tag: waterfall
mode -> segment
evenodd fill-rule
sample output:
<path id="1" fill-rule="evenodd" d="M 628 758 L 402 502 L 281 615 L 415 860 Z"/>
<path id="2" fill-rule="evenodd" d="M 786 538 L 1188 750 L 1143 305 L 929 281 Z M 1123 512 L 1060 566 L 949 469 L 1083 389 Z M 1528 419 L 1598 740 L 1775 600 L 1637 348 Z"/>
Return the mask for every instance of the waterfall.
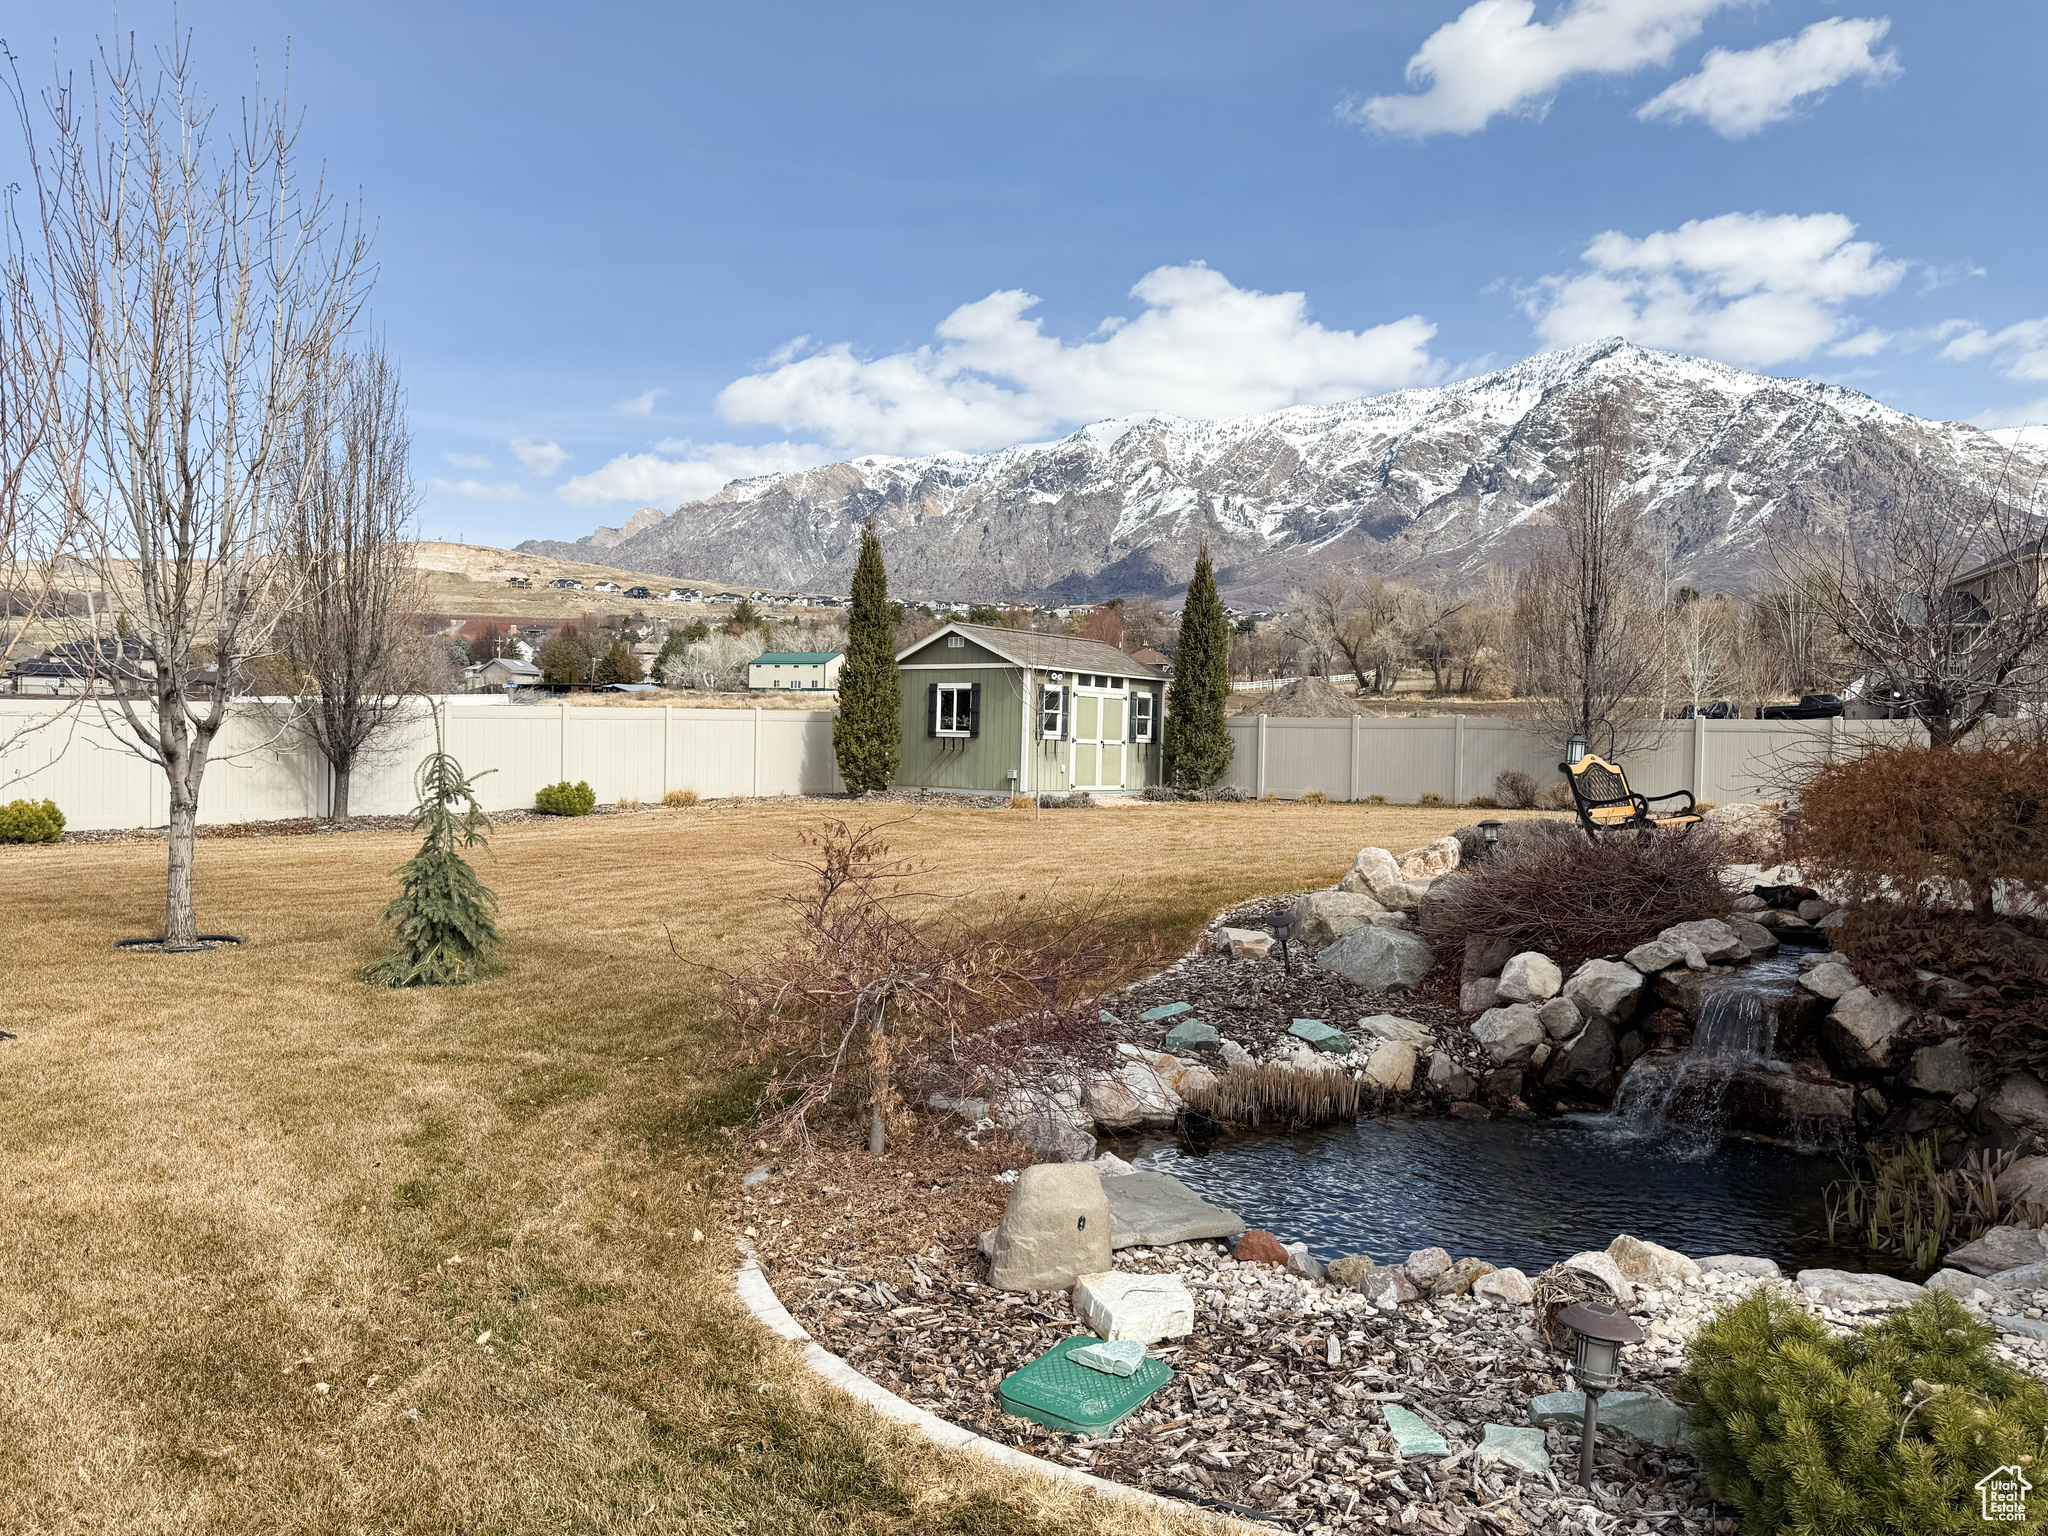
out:
<path id="1" fill-rule="evenodd" d="M 1730 1084 L 1741 1073 L 1790 1071 L 1775 1055 L 1781 1005 L 1796 992 L 1797 962 L 1788 957 L 1753 962 L 1703 991 L 1690 1049 L 1678 1059 L 1642 1057 L 1626 1074 L 1616 1096 L 1611 1118 L 1615 1128 L 1631 1136 L 1650 1137 L 1697 1150 L 1709 1148 L 1722 1134 L 1726 1121 L 1725 1102 Z"/>

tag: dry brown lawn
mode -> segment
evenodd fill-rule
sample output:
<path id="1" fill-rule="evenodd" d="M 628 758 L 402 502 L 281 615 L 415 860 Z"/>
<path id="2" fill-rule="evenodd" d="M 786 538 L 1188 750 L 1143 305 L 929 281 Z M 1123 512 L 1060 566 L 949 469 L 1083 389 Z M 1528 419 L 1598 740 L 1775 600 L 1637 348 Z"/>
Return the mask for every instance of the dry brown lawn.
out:
<path id="1" fill-rule="evenodd" d="M 733 1250 L 719 1237 L 722 1190 L 753 1149 L 742 1137 L 752 1098 L 696 973 L 670 956 L 664 923 L 687 954 L 729 959 L 773 938 L 796 836 L 817 806 L 716 807 L 504 830 L 485 863 L 510 941 L 498 973 L 470 989 L 389 993 L 355 979 L 380 945 L 376 917 L 410 841 L 391 834 L 202 843 L 198 863 L 202 926 L 246 935 L 246 949 L 185 957 L 116 955 L 113 939 L 148 933 L 160 908 L 161 845 L 0 847 L 0 903 L 11 939 L 0 1026 L 19 1038 L 0 1046 L 0 1424 L 0 1530 L 205 1532 L 1032 1532 L 1169 1530 L 1165 1522 L 913 1441 L 816 1384 L 728 1299 Z M 1362 843 L 1412 847 L 1470 814 L 1338 807 L 1173 805 L 1119 814 L 927 811 L 899 831 L 899 846 L 931 856 L 960 890 L 1122 887 L 1133 911 L 1174 941 L 1237 898 L 1334 880 Z"/>

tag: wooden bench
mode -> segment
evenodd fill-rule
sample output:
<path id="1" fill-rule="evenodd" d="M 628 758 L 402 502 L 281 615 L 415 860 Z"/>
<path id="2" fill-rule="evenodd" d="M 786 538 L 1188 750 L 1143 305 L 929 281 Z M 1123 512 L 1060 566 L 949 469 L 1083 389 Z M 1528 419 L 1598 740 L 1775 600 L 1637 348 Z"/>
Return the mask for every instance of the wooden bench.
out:
<path id="1" fill-rule="evenodd" d="M 1650 798 L 1633 792 L 1621 767 L 1589 753 L 1577 765 L 1559 763 L 1573 794 L 1580 824 L 1595 842 L 1602 833 L 1630 829 L 1642 833 L 1678 829 L 1683 833 L 1703 819 L 1694 809 L 1695 799 L 1688 790 Z M 1687 805 L 1675 814 L 1656 813 L 1651 807 L 1682 798 Z"/>

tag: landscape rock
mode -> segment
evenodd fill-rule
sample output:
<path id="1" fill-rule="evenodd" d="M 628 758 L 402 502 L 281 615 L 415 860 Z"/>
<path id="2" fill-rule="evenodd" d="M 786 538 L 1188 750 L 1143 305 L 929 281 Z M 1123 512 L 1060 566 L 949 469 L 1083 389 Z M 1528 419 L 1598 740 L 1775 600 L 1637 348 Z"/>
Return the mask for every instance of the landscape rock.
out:
<path id="1" fill-rule="evenodd" d="M 1287 1267 L 1290 1271 L 1312 1282 L 1319 1282 L 1325 1278 L 1325 1268 L 1310 1252 L 1306 1242 L 1295 1242 L 1284 1245 L 1289 1255 Z"/>
<path id="2" fill-rule="evenodd" d="M 1527 951 L 1511 957 L 1506 963 L 1499 978 L 1498 996 L 1512 1002 L 1540 1004 L 1556 996 L 1562 987 L 1563 979 L 1560 969 L 1548 956 L 1536 951 Z"/>
<path id="3" fill-rule="evenodd" d="M 1854 1273 L 1831 1269 L 1820 1268 L 1798 1271 L 1794 1282 L 1805 1296 L 1816 1305 L 1850 1313 L 1877 1311 L 1908 1304 L 1926 1294 L 1924 1287 L 1892 1276 L 1873 1273 Z"/>
<path id="4" fill-rule="evenodd" d="M 1392 1014 L 1382 1013 L 1363 1017 L 1358 1022 L 1358 1032 L 1375 1040 L 1406 1043 L 1420 1048 L 1433 1045 L 1436 1037 L 1430 1028 L 1414 1020 Z"/>
<path id="5" fill-rule="evenodd" d="M 1633 1018 L 1642 994 L 1644 979 L 1642 974 L 1624 963 L 1597 959 L 1584 962 L 1566 983 L 1562 993 L 1588 1018 L 1599 1018 L 1612 1025 L 1624 1024 Z"/>
<path id="6" fill-rule="evenodd" d="M 1072 1305 L 1084 1324 L 1106 1341 L 1132 1340 L 1144 1344 L 1188 1335 L 1194 1327 L 1194 1299 L 1185 1283 L 1173 1276 L 1108 1271 L 1080 1276 L 1073 1288 Z"/>
<path id="7" fill-rule="evenodd" d="M 1339 890 L 1348 893 L 1362 893 L 1376 895 L 1383 889 L 1401 883 L 1404 878 L 1398 862 L 1391 853 L 1382 848 L 1367 847 L 1360 850 L 1350 870 L 1339 884 Z"/>
<path id="8" fill-rule="evenodd" d="M 1116 1075 L 1100 1072 L 1091 1075 L 1084 1093 L 1084 1104 L 1097 1128 L 1111 1132 L 1133 1129 L 1145 1123 L 1145 1110 L 1135 1093 Z"/>
<path id="9" fill-rule="evenodd" d="M 1782 1270 L 1776 1262 L 1762 1257 L 1724 1254 L 1704 1257 L 1696 1261 L 1702 1272 L 1731 1274 L 1764 1279 L 1782 1279 Z"/>
<path id="10" fill-rule="evenodd" d="M 1584 1017 L 1571 999 L 1559 996 L 1549 999 L 1538 1010 L 1539 1019 L 1550 1038 L 1557 1041 L 1569 1040 L 1579 1032 L 1584 1022 Z"/>
<path id="11" fill-rule="evenodd" d="M 1829 931 L 1837 930 L 1845 924 L 1848 916 L 1847 908 L 1841 908 L 1831 913 L 1814 926 L 1818 929 Z"/>
<path id="12" fill-rule="evenodd" d="M 1316 953 L 1358 927 L 1368 925 L 1374 917 L 1386 914 L 1386 908 L 1368 892 L 1333 890 L 1311 892 L 1296 901 L 1291 910 L 1295 925 L 1291 944 L 1304 953 Z"/>
<path id="13" fill-rule="evenodd" d="M 1415 849 L 1399 858 L 1398 866 L 1405 881 L 1425 881 L 1432 880 L 1456 870 L 1461 862 L 1461 848 L 1455 836 L 1445 836 Z"/>
<path id="14" fill-rule="evenodd" d="M 1226 927 L 1221 930 L 1221 948 L 1234 959 L 1256 959 L 1268 957 L 1274 951 L 1275 943 L 1271 933 L 1261 930 Z"/>
<path id="15" fill-rule="evenodd" d="M 1991 1095 L 1982 1102 L 1982 1107 L 2008 1126 L 2037 1133 L 2048 1131 L 2048 1088 L 2033 1074 L 2022 1071 L 2008 1075 Z"/>
<path id="16" fill-rule="evenodd" d="M 1387 1092 L 1407 1093 L 1413 1086 L 1418 1057 L 1416 1047 L 1407 1041 L 1383 1041 L 1372 1048 L 1363 1069 L 1366 1080 Z"/>
<path id="17" fill-rule="evenodd" d="M 1494 1462 L 1504 1462 L 1523 1472 L 1540 1477 L 1551 1469 L 1544 1430 L 1532 1427 L 1513 1427 L 1492 1423 L 1483 1425 L 1482 1438 L 1475 1459 L 1482 1465 Z"/>
<path id="18" fill-rule="evenodd" d="M 1492 938 L 1470 937 L 1464 941 L 1461 963 L 1461 978 L 1491 977 L 1497 978 L 1508 960 L 1518 950 L 1513 938 Z"/>
<path id="19" fill-rule="evenodd" d="M 1530 1061 L 1536 1047 L 1546 1039 L 1546 1032 L 1536 1009 L 1526 1004 L 1513 1004 L 1503 1007 L 1497 1007 L 1480 1016 L 1470 1027 L 1472 1035 L 1495 1066 L 1512 1066 Z"/>
<path id="20" fill-rule="evenodd" d="M 1402 930 L 1380 927 L 1364 927 L 1351 932 L 1318 955 L 1317 964 L 1363 987 L 1378 990 L 1410 989 L 1419 982 L 1434 961 L 1428 945 Z"/>
<path id="21" fill-rule="evenodd" d="M 1432 1054 L 1427 1077 L 1430 1086 L 1454 1100 L 1469 1099 L 1476 1090 L 1476 1081 L 1447 1053 L 1439 1051 Z"/>
<path id="22" fill-rule="evenodd" d="M 1073 1363 L 1120 1378 L 1129 1378 L 1142 1365 L 1146 1355 L 1145 1345 L 1132 1339 L 1088 1345 L 1072 1351 L 1067 1357 Z"/>
<path id="23" fill-rule="evenodd" d="M 998 1289 L 1018 1291 L 1068 1289 L 1084 1274 L 1096 1274 L 1111 1269 L 1111 1222 L 1103 1182 L 1093 1167 L 1083 1163 L 1041 1163 L 1021 1171 L 995 1235 L 989 1282 Z"/>
<path id="24" fill-rule="evenodd" d="M 1957 1039 L 1915 1049 L 1904 1078 L 1905 1085 L 1922 1092 L 1948 1096 L 1973 1091 L 1978 1085 L 1978 1076 L 1963 1043 Z"/>
<path id="25" fill-rule="evenodd" d="M 1997 1177 L 1996 1192 L 2000 1202 L 2028 1204 L 2048 1210 L 2048 1156 L 2037 1155 L 2018 1159 Z"/>
<path id="26" fill-rule="evenodd" d="M 1493 1270 L 1477 1278 L 1472 1284 L 1471 1295 L 1512 1305 L 1531 1305 L 1534 1299 L 1534 1291 L 1526 1275 L 1518 1268 L 1509 1267 Z"/>
<path id="27" fill-rule="evenodd" d="M 1301 1040 L 1315 1050 L 1330 1054 L 1348 1054 L 1353 1047 L 1349 1037 L 1320 1020 L 1308 1019 L 1294 1019 L 1287 1030 L 1288 1035 Z"/>
<path id="28" fill-rule="evenodd" d="M 2016 1314 L 1992 1315 L 1990 1322 L 2001 1334 L 2040 1342 L 2048 1340 L 2048 1320 L 2027 1318 Z"/>
<path id="29" fill-rule="evenodd" d="M 1682 1406 L 1655 1391 L 1607 1391 L 1600 1396 L 1598 1414 L 1599 1428 L 1617 1430 L 1644 1442 L 1666 1448 L 1683 1445 L 1689 1436 L 1689 1419 Z M 1575 1428 L 1583 1424 L 1586 1400 L 1582 1391 L 1572 1390 L 1537 1395 L 1531 1403 L 1530 1424 L 1545 1427 Z"/>
<path id="30" fill-rule="evenodd" d="M 1604 1251 L 1594 1250 L 1576 1254 L 1562 1261 L 1563 1267 L 1586 1274 L 1600 1281 L 1623 1308 L 1632 1308 L 1635 1302 L 1635 1292 L 1632 1284 L 1611 1255 Z"/>
<path id="31" fill-rule="evenodd" d="M 1923 1282 L 1927 1290 L 1946 1292 L 1965 1304 L 1980 1307 L 2005 1306 L 2010 1302 L 2003 1290 L 1990 1280 L 1958 1269 L 1943 1268 Z"/>
<path id="32" fill-rule="evenodd" d="M 1234 1069 L 1248 1069 L 1256 1066 L 1256 1058 L 1238 1042 L 1226 1038 L 1220 1041 L 1219 1053 L 1225 1066 Z"/>
<path id="33" fill-rule="evenodd" d="M 1473 977 L 1460 982 L 1459 1001 L 1460 1011 L 1467 1014 L 1483 1013 L 1497 1005 L 1500 999 L 1498 977 Z"/>
<path id="34" fill-rule="evenodd" d="M 1858 987 L 1859 983 L 1853 972 L 1845 965 L 1835 961 L 1825 961 L 1802 971 L 1799 980 L 1802 986 L 1821 997 L 1836 1001 Z"/>
<path id="35" fill-rule="evenodd" d="M 1983 1276 L 1991 1276 L 2048 1261 L 2048 1244 L 2044 1244 L 2044 1230 L 2012 1225 L 1999 1225 L 1988 1229 L 1980 1237 L 1949 1252 L 1943 1261 L 1947 1266 Z"/>
<path id="36" fill-rule="evenodd" d="M 1588 1094 L 1595 1093 L 1613 1070 L 1617 1056 L 1617 1044 L 1612 1027 L 1603 1020 L 1595 1019 L 1586 1023 L 1575 1037 L 1554 1052 L 1545 1072 L 1545 1082 L 1554 1088 L 1575 1090 Z"/>
<path id="37" fill-rule="evenodd" d="M 1361 1282 L 1379 1270 L 1378 1262 L 1368 1255 L 1357 1254 L 1343 1256 L 1325 1267 L 1325 1281 L 1331 1285 L 1361 1290 Z"/>
<path id="38" fill-rule="evenodd" d="M 1997 1271 L 1983 1278 L 1991 1285 L 2005 1292 L 2036 1291 L 2048 1288 L 2048 1259 L 2026 1264 L 2014 1269 Z"/>
<path id="39" fill-rule="evenodd" d="M 1377 896 L 1392 914 L 1414 914 L 1418 912 L 1424 900 L 1430 894 L 1431 882 L 1410 880 L 1397 883 L 1380 891 Z"/>
<path id="40" fill-rule="evenodd" d="M 1193 1052 L 1221 1052 L 1222 1038 L 1213 1025 L 1197 1020 L 1185 1020 L 1173 1026 L 1166 1035 L 1163 1042 L 1166 1052 L 1174 1054 Z"/>
<path id="41" fill-rule="evenodd" d="M 1459 1259 L 1429 1284 L 1427 1293 L 1432 1297 L 1459 1296 L 1466 1295 L 1477 1280 L 1494 1272 L 1494 1266 L 1476 1257 L 1465 1257 Z"/>
<path id="42" fill-rule="evenodd" d="M 1232 1256 L 1238 1263 L 1258 1263 L 1286 1269 L 1289 1256 L 1286 1249 L 1274 1234 L 1264 1229 L 1250 1229 L 1243 1234 L 1234 1247 Z"/>
<path id="43" fill-rule="evenodd" d="M 1657 943 L 1677 948 L 1682 954 L 1689 948 L 1696 948 L 1707 962 L 1734 962 L 1748 959 L 1750 949 L 1729 923 L 1716 919 L 1702 919 L 1674 925 L 1663 930 L 1657 936 Z"/>
<path id="44" fill-rule="evenodd" d="M 1877 1070 L 1891 1065 L 1891 1039 L 1913 1018 L 1913 1011 L 1902 1003 L 1859 985 L 1840 997 L 1822 1027 L 1821 1039 L 1839 1065 L 1852 1070 Z"/>
<path id="45" fill-rule="evenodd" d="M 1449 1456 L 1449 1447 L 1442 1435 L 1433 1429 L 1417 1414 L 1393 1404 L 1385 1404 L 1382 1408 L 1384 1419 L 1401 1456 L 1408 1458 Z"/>
<path id="46" fill-rule="evenodd" d="M 1836 904 L 1817 897 L 1800 902 L 1796 909 L 1796 915 L 1809 924 L 1817 924 L 1836 909 Z"/>
<path id="47" fill-rule="evenodd" d="M 1746 945 L 1748 958 L 1753 959 L 1775 954 L 1779 947 L 1779 941 L 1772 932 L 1750 918 L 1732 914 L 1721 921 Z"/>
<path id="48" fill-rule="evenodd" d="M 1238 1214 L 1206 1200 L 1179 1179 L 1153 1169 L 1137 1169 L 1118 1175 L 1103 1174 L 1100 1184 L 1108 1202 L 1112 1248 L 1157 1247 L 1173 1243 L 1235 1237 L 1244 1232 L 1245 1224 Z"/>
<path id="49" fill-rule="evenodd" d="M 1439 1246 L 1412 1251 L 1400 1268 L 1409 1278 L 1420 1285 L 1428 1285 L 1452 1268 L 1452 1256 Z"/>
<path id="50" fill-rule="evenodd" d="M 1097 1152 L 1093 1118 L 1086 1109 L 1079 1087 L 1032 1085 L 1011 1090 L 996 1101 L 994 1114 L 1018 1144 L 1050 1160 L 1075 1163 L 1091 1160 Z"/>
<path id="51" fill-rule="evenodd" d="M 1661 939 L 1656 939 L 1637 946 L 1626 953 L 1624 959 L 1627 964 L 1647 976 L 1687 963 L 1685 947 L 1668 943 Z"/>
<path id="52" fill-rule="evenodd" d="M 1654 1243 L 1625 1234 L 1615 1237 L 1606 1250 L 1631 1283 L 1666 1288 L 1698 1280 L 1702 1272 L 1700 1265 L 1686 1255 Z"/>

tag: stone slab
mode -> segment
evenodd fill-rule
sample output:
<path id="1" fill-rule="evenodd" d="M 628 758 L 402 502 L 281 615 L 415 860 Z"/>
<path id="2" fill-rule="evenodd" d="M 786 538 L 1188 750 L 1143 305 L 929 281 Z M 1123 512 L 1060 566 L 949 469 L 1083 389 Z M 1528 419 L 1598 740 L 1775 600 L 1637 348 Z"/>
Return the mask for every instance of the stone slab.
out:
<path id="1" fill-rule="evenodd" d="M 1245 1222 L 1237 1213 L 1209 1202 L 1180 1180 L 1154 1169 L 1137 1169 L 1125 1174 L 1102 1177 L 1101 1185 L 1108 1202 L 1112 1248 L 1147 1247 L 1217 1238 L 1235 1238 L 1245 1230 Z"/>
<path id="2" fill-rule="evenodd" d="M 1447 1457 L 1449 1448 L 1443 1436 L 1433 1429 L 1416 1413 L 1392 1404 L 1383 1405 L 1383 1416 L 1402 1457 Z"/>
<path id="3" fill-rule="evenodd" d="M 1126 1378 L 1135 1374 L 1146 1358 L 1145 1344 L 1134 1339 L 1119 1340 L 1085 1345 L 1072 1351 L 1068 1358 L 1077 1364 L 1120 1378 Z"/>
<path id="4" fill-rule="evenodd" d="M 1175 1017 L 1193 1010 L 1193 1005 L 1185 1002 L 1174 1002 L 1157 1006 L 1140 1014 L 1140 1019 L 1146 1021 L 1157 1021 Z"/>
<path id="5" fill-rule="evenodd" d="M 1649 1391 L 1610 1391 L 1599 1396 L 1598 1427 L 1616 1430 L 1645 1442 L 1667 1448 L 1683 1444 L 1689 1437 L 1689 1425 L 1684 1408 L 1660 1393 Z M 1530 1423 L 1538 1427 L 1580 1427 L 1583 1423 L 1586 1396 L 1580 1390 L 1539 1394 L 1531 1402 Z"/>
<path id="6" fill-rule="evenodd" d="M 1302 1040 L 1318 1051 L 1334 1054 L 1347 1054 L 1353 1047 L 1350 1038 L 1321 1020 L 1307 1019 L 1294 1019 L 1287 1031 L 1289 1035 Z"/>
<path id="7" fill-rule="evenodd" d="M 1794 1282 L 1808 1299 L 1818 1305 L 1846 1312 L 1878 1311 L 1909 1304 L 1927 1294 L 1924 1287 L 1892 1276 L 1875 1273 L 1853 1273 L 1833 1269 L 1818 1268 L 1798 1271 Z"/>
<path id="8" fill-rule="evenodd" d="M 1221 1052 L 1222 1038 L 1213 1026 L 1198 1020 L 1184 1020 L 1173 1027 L 1166 1035 L 1163 1044 L 1166 1051 L 1173 1054 L 1193 1051 L 1206 1052 Z"/>
<path id="9" fill-rule="evenodd" d="M 1477 1454 L 1480 1461 L 1498 1460 L 1507 1462 L 1522 1471 L 1539 1476 L 1549 1471 L 1550 1463 L 1544 1430 L 1532 1427 L 1515 1427 L 1489 1423 L 1484 1426 L 1482 1439 Z"/>
<path id="10" fill-rule="evenodd" d="M 1175 1276 L 1112 1271 L 1082 1276 L 1073 1287 L 1072 1300 L 1076 1312 L 1083 1322 L 1105 1341 L 1133 1340 L 1147 1344 L 1166 1338 L 1184 1337 L 1193 1330 L 1194 1301 L 1185 1283 Z"/>

